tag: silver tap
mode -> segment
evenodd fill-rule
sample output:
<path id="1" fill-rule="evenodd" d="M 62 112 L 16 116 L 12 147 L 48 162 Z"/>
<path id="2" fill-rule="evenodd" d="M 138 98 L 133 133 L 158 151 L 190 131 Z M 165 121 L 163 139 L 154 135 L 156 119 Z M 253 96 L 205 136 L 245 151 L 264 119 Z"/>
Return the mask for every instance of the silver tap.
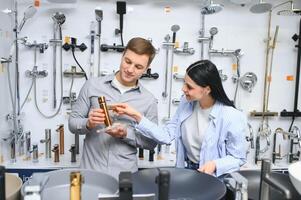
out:
<path id="1" fill-rule="evenodd" d="M 282 193 L 285 199 L 291 199 L 292 197 L 291 191 L 285 186 L 287 185 L 282 185 L 277 179 L 273 178 L 272 174 L 271 173 L 271 161 L 267 159 L 262 159 L 261 172 L 260 184 L 259 195 L 259 199 L 262 200 L 266 200 L 270 199 L 270 195 L 269 188 L 270 186 L 274 188 Z"/>
<path id="2" fill-rule="evenodd" d="M 31 132 L 26 132 L 25 135 L 25 155 L 28 160 L 31 156 Z"/>
<path id="3" fill-rule="evenodd" d="M 45 139 L 39 141 L 42 143 L 45 143 L 45 157 L 46 159 L 51 158 L 51 129 L 45 129 Z"/>
<path id="4" fill-rule="evenodd" d="M 18 140 L 18 146 L 19 144 L 18 148 L 18 152 L 19 156 L 25 155 L 24 154 L 24 142 L 25 142 L 24 138 L 24 134 L 20 135 L 20 136 Z"/>
<path id="5" fill-rule="evenodd" d="M 272 162 L 275 163 L 276 159 L 282 160 L 280 159 L 282 159 L 281 154 L 281 147 L 280 143 L 278 147 L 280 148 L 279 149 L 277 153 L 276 151 L 277 141 L 277 134 L 281 134 L 283 135 L 283 139 L 286 139 L 287 137 L 287 133 L 281 128 L 277 128 L 275 131 L 273 139 L 273 147 L 272 158 Z"/>
<path id="6" fill-rule="evenodd" d="M 224 181 L 225 183 L 230 189 L 235 191 L 235 200 L 248 200 L 248 180 L 240 174 L 238 172 L 234 172 L 230 174 L 230 178 L 225 178 Z"/>
<path id="7" fill-rule="evenodd" d="M 251 149 L 254 149 L 254 136 L 252 127 L 248 122 L 249 136 L 246 137 L 246 139 L 249 143 L 250 141 Z"/>

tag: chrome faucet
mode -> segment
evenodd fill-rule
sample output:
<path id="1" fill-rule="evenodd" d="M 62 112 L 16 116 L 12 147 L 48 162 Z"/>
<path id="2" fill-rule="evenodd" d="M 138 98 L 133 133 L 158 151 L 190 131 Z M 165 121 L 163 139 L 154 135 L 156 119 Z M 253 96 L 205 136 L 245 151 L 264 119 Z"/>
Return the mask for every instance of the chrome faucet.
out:
<path id="1" fill-rule="evenodd" d="M 273 178 L 272 174 L 270 173 L 271 171 L 271 161 L 267 159 L 262 159 L 261 172 L 260 184 L 259 195 L 259 200 L 268 200 L 270 199 L 270 195 L 269 188 L 270 186 L 278 190 L 283 194 L 285 200 L 286 199 L 290 199 L 292 198 L 292 194 L 290 190 L 284 185 L 281 184 L 277 179 Z"/>
<path id="2" fill-rule="evenodd" d="M 246 136 L 246 139 L 249 143 L 250 141 L 251 149 L 254 149 L 254 136 L 252 126 L 248 123 L 249 132 L 249 136 Z"/>
<path id="3" fill-rule="evenodd" d="M 51 129 L 45 129 L 45 139 L 39 141 L 42 143 L 45 143 L 45 157 L 46 159 L 51 158 Z"/>
<path id="4" fill-rule="evenodd" d="M 240 174 L 238 172 L 234 172 L 232 173 L 231 173 L 229 178 L 225 178 L 224 181 L 227 187 L 228 187 L 235 192 L 235 200 L 248 200 L 248 180 Z"/>
<path id="5" fill-rule="evenodd" d="M 301 142 L 301 137 L 300 130 L 297 126 L 293 126 L 290 132 L 290 136 L 289 134 L 290 140 L 290 146 L 289 159 L 289 163 L 292 163 L 294 161 L 299 160 L 300 156 Z M 297 153 L 292 152 L 294 151 L 294 145 L 298 145 L 299 147 L 299 151 L 295 152 Z"/>
<path id="6" fill-rule="evenodd" d="M 284 140 L 288 138 L 287 137 L 288 133 L 287 133 L 281 128 L 277 128 L 275 131 L 273 138 L 273 148 L 272 157 L 272 161 L 274 164 L 277 159 L 280 160 L 282 159 L 281 154 L 281 145 L 279 144 L 278 148 L 279 148 L 278 152 L 276 152 L 277 142 L 277 134 L 282 134 Z"/>

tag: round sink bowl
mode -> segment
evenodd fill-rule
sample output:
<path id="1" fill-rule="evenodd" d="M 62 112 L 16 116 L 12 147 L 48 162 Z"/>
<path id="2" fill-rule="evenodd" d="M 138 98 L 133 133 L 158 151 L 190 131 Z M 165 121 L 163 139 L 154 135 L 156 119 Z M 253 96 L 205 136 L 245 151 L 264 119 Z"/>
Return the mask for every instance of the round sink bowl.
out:
<path id="1" fill-rule="evenodd" d="M 43 188 L 41 195 L 43 200 L 63 200 L 70 199 L 70 172 L 79 172 L 83 177 L 83 181 L 81 193 L 82 199 L 87 200 L 98 199 L 98 193 L 109 194 L 116 194 L 118 191 L 118 183 L 116 179 L 106 174 L 96 171 L 84 169 L 63 169 L 61 170 L 56 170 L 44 173 L 39 173 L 33 174 L 32 179 L 30 179 L 24 183 L 22 188 L 21 193 L 24 198 L 25 194 L 25 187 L 28 186 L 40 185 L 42 182 Z"/>
<path id="2" fill-rule="evenodd" d="M 289 176 L 291 181 L 296 189 L 299 193 L 301 196 L 301 161 L 294 163 L 290 165 L 288 169 L 289 173 Z"/>
<path id="3" fill-rule="evenodd" d="M 20 198 L 20 190 L 22 186 L 22 180 L 17 176 L 12 174 L 6 173 L 5 176 L 5 186 L 6 196 L 6 200 L 19 200 Z"/>
<path id="4" fill-rule="evenodd" d="M 259 170 L 243 170 L 238 172 L 248 180 L 248 199 L 251 200 L 259 200 L 260 179 L 261 171 Z M 293 200 L 299 200 L 301 199 L 301 195 L 298 194 L 298 193 L 291 182 L 289 176 L 286 174 L 275 172 L 271 172 L 271 176 L 276 179 L 278 183 L 280 183 L 284 185 L 291 191 Z M 270 199 L 273 200 L 283 200 L 284 196 L 277 190 L 271 187 L 270 188 Z M 234 196 L 235 193 L 229 189 L 227 191 L 227 198 L 225 199 L 234 199 L 235 195 Z M 227 175 L 223 178 L 229 177 L 229 175 Z"/>

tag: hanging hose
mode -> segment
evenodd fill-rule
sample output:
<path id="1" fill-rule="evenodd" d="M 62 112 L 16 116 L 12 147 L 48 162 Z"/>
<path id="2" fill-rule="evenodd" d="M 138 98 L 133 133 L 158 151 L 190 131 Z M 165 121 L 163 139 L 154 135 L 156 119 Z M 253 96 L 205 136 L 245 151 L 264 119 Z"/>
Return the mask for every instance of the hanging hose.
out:
<path id="1" fill-rule="evenodd" d="M 24 100 L 22 104 L 21 105 L 21 112 L 29 96 L 33 86 L 34 82 L 33 79 L 30 87 Z"/>
<path id="2" fill-rule="evenodd" d="M 12 85 L 10 76 L 10 72 L 9 63 L 7 63 L 8 78 L 9 93 L 10 93 L 12 107 L 14 110 L 15 104 L 13 97 L 14 97 L 13 94 L 12 89 Z"/>
<path id="3" fill-rule="evenodd" d="M 74 49 L 72 49 L 72 54 L 75 61 L 82 71 L 83 73 L 84 71 L 85 79 L 88 80 L 86 73 L 82 67 L 77 60 L 75 56 Z"/>

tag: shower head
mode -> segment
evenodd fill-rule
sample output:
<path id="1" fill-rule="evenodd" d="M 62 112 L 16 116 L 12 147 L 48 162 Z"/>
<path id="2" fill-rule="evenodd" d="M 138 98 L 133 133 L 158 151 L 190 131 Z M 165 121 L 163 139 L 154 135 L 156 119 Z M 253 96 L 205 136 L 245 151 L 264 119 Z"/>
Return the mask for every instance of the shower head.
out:
<path id="1" fill-rule="evenodd" d="M 221 4 L 217 4 L 213 3 L 213 1 L 211 0 L 209 5 L 206 6 L 201 9 L 201 14 L 206 15 L 213 14 L 218 12 L 222 10 L 223 9 L 223 5 Z"/>
<path id="2" fill-rule="evenodd" d="M 277 15 L 290 16 L 296 16 L 301 15 L 301 9 L 298 9 L 294 8 L 293 1 L 289 1 L 286 3 L 290 3 L 291 4 L 291 8 L 286 10 L 282 10 L 277 12 Z"/>
<path id="3" fill-rule="evenodd" d="M 253 5 L 250 9 L 251 12 L 254 13 L 258 14 L 267 12 L 271 10 L 272 8 L 272 4 L 268 3 L 265 3 L 261 0 L 260 1 L 258 4 Z"/>
<path id="4" fill-rule="evenodd" d="M 178 25 L 172 25 L 171 27 L 171 31 L 174 32 L 176 32 L 180 30 L 180 26 Z"/>
<path id="5" fill-rule="evenodd" d="M 37 11 L 37 10 L 34 6 L 30 6 L 25 10 L 23 18 L 18 28 L 18 32 L 19 30 L 20 32 L 23 27 L 26 21 L 34 15 Z"/>
<path id="6" fill-rule="evenodd" d="M 218 32 L 218 31 L 217 27 L 213 27 L 211 28 L 210 28 L 209 32 L 211 36 L 213 36 L 217 34 Z"/>
<path id="7" fill-rule="evenodd" d="M 97 8 L 95 10 L 96 21 L 99 22 L 103 20 L 103 11 L 101 9 Z"/>
<path id="8" fill-rule="evenodd" d="M 54 21 L 56 23 L 60 26 L 65 22 L 66 18 L 64 14 L 60 12 L 56 12 L 52 17 L 52 18 Z"/>

